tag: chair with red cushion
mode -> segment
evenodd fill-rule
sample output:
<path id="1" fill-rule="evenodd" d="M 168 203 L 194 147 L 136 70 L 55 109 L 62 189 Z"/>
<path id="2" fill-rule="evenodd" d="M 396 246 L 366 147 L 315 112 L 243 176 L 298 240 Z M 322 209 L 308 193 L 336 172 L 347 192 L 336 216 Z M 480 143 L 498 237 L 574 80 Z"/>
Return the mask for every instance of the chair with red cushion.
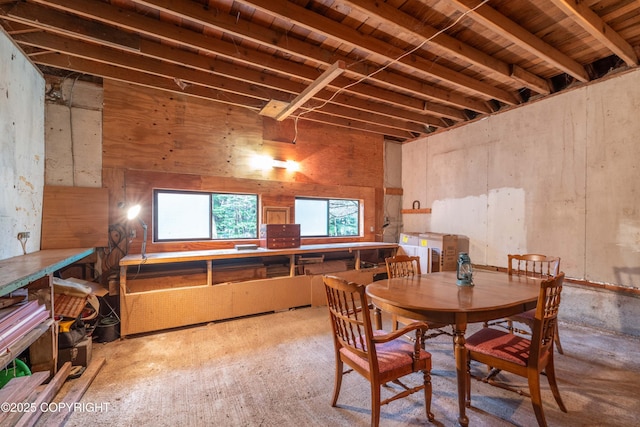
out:
<path id="1" fill-rule="evenodd" d="M 542 279 L 555 276 L 559 273 L 560 263 L 560 258 L 538 254 L 529 254 L 517 255 L 509 254 L 507 271 L 509 275 L 514 275 L 538 278 Z M 510 332 L 515 332 L 526 335 L 530 335 L 533 324 L 533 318 L 536 310 L 534 309 L 496 321 L 490 322 L 485 322 L 485 326 L 498 326 L 507 328 Z M 557 349 L 560 354 L 564 354 L 563 349 L 561 345 L 558 331 L 556 331 L 555 338 L 555 344 Z M 526 325 L 528 329 L 522 329 L 514 327 L 514 322 Z"/>
<path id="2" fill-rule="evenodd" d="M 416 322 L 391 333 L 381 330 L 373 331 L 371 317 L 364 286 L 333 276 L 323 276 L 333 335 L 336 362 L 335 383 L 332 406 L 336 407 L 343 375 L 353 370 L 359 373 L 369 381 L 371 386 L 371 426 L 379 426 L 380 406 L 423 389 L 426 414 L 429 421 L 434 419 L 431 409 L 432 388 L 430 371 L 431 367 L 431 354 L 421 347 L 422 334 L 429 326 L 423 322 Z M 405 386 L 399 379 L 415 372 L 422 372 L 422 382 L 414 387 Z M 401 387 L 400 391 L 394 390 L 392 396 L 381 401 L 381 386 L 388 383 L 393 383 Z M 410 343 L 400 337 L 413 331 L 416 337 L 415 342 Z M 344 364 L 348 365 L 351 369 L 344 371 Z"/>
<path id="3" fill-rule="evenodd" d="M 529 391 L 537 421 L 540 426 L 546 426 L 542 405 L 540 385 L 540 375 L 543 371 L 547 377 L 552 393 L 559 407 L 563 412 L 567 412 L 557 387 L 554 365 L 554 341 L 557 330 L 556 326 L 564 273 L 560 273 L 556 276 L 542 280 L 540 286 L 540 292 L 534 316 L 531 339 L 502 330 L 491 328 L 483 328 L 466 339 L 466 348 L 468 356 L 467 377 L 467 405 L 470 406 L 470 393 L 471 361 L 477 361 L 487 365 L 498 371 L 506 371 L 528 379 Z"/>

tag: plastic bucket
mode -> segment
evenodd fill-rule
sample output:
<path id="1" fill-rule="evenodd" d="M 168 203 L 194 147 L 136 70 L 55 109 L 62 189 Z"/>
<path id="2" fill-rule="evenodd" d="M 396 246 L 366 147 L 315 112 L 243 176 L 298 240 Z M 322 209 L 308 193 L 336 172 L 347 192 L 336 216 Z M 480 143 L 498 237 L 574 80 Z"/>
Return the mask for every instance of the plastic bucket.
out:
<path id="1" fill-rule="evenodd" d="M 15 359 L 13 363 L 11 363 L 5 368 L 0 371 L 0 388 L 4 387 L 12 378 L 26 376 L 31 375 L 31 372 L 27 365 L 20 359 Z"/>
<path id="2" fill-rule="evenodd" d="M 96 342 L 110 342 L 116 340 L 119 336 L 119 320 L 113 317 L 106 317 L 99 320 L 97 324 L 93 333 Z"/>

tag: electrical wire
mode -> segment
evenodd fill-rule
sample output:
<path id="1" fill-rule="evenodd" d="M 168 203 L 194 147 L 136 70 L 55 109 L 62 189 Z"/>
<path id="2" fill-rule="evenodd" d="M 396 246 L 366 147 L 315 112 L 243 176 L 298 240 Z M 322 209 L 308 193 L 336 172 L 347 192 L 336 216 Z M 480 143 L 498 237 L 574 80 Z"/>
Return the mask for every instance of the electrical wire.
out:
<path id="1" fill-rule="evenodd" d="M 488 2 L 490 0 L 483 0 L 480 4 L 464 12 L 450 24 L 423 41 L 418 45 L 402 54 L 388 63 L 378 69 L 347 85 L 339 89 L 328 99 L 317 106 L 301 112 L 294 117 L 294 125 L 295 133 L 293 141 L 297 141 L 298 132 L 297 123 L 299 118 L 304 115 L 322 108 L 332 101 L 340 93 L 364 81 L 369 79 L 379 73 L 391 66 L 397 63 L 405 57 L 413 53 L 418 50 L 438 36 L 456 25 L 467 15 L 473 12 Z"/>

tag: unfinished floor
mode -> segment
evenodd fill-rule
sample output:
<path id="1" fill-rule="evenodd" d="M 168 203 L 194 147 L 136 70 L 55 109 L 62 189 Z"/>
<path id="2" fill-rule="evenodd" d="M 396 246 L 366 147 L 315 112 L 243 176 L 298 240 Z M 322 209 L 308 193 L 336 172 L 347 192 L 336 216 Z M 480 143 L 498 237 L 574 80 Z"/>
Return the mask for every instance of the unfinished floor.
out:
<path id="1" fill-rule="evenodd" d="M 367 426 L 370 421 L 370 397 L 368 383 L 355 373 L 346 375 L 337 409 L 330 406 L 334 376 L 334 357 L 326 307 L 300 309 L 215 323 L 120 340 L 94 346 L 94 357 L 105 356 L 106 362 L 81 402 L 100 404 L 106 409 L 97 412 L 77 411 L 70 416 L 67 426 L 243 426 Z M 556 355 L 556 367 L 559 385 L 568 413 L 559 410 L 543 378 L 543 395 L 545 415 L 550 426 L 604 426 L 637 425 L 640 388 L 640 340 L 561 322 L 560 328 L 565 355 Z M 534 426 L 536 422 L 529 398 L 472 380 L 472 407 L 467 410 L 471 426 Z M 454 363 L 451 338 L 442 336 L 428 342 L 427 348 L 433 355 L 433 409 L 436 426 L 456 426 L 458 413 Z M 421 393 L 382 407 L 381 426 L 406 426 L 427 425 Z M 524 380 L 504 373 L 499 377 L 518 387 L 526 387 Z M 39 425 L 46 426 L 46 417 Z"/>

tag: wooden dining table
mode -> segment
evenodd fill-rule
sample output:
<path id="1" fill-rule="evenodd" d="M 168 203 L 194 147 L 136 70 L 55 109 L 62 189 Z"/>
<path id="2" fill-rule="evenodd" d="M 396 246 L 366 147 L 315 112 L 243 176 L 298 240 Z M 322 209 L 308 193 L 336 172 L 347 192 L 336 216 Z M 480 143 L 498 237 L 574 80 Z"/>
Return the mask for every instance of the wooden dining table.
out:
<path id="1" fill-rule="evenodd" d="M 473 286 L 457 286 L 456 272 L 440 272 L 402 278 L 395 278 L 377 281 L 367 285 L 366 292 L 374 306 L 376 328 L 381 329 L 382 324 L 380 310 L 413 319 L 435 324 L 449 324 L 453 326 L 459 410 L 458 422 L 462 426 L 468 426 L 465 401 L 466 389 L 467 354 L 465 348 L 465 332 L 469 323 L 483 322 L 516 314 L 535 308 L 539 292 L 540 280 L 523 276 L 511 276 L 504 272 L 481 270 L 476 269 L 473 274 Z"/>

